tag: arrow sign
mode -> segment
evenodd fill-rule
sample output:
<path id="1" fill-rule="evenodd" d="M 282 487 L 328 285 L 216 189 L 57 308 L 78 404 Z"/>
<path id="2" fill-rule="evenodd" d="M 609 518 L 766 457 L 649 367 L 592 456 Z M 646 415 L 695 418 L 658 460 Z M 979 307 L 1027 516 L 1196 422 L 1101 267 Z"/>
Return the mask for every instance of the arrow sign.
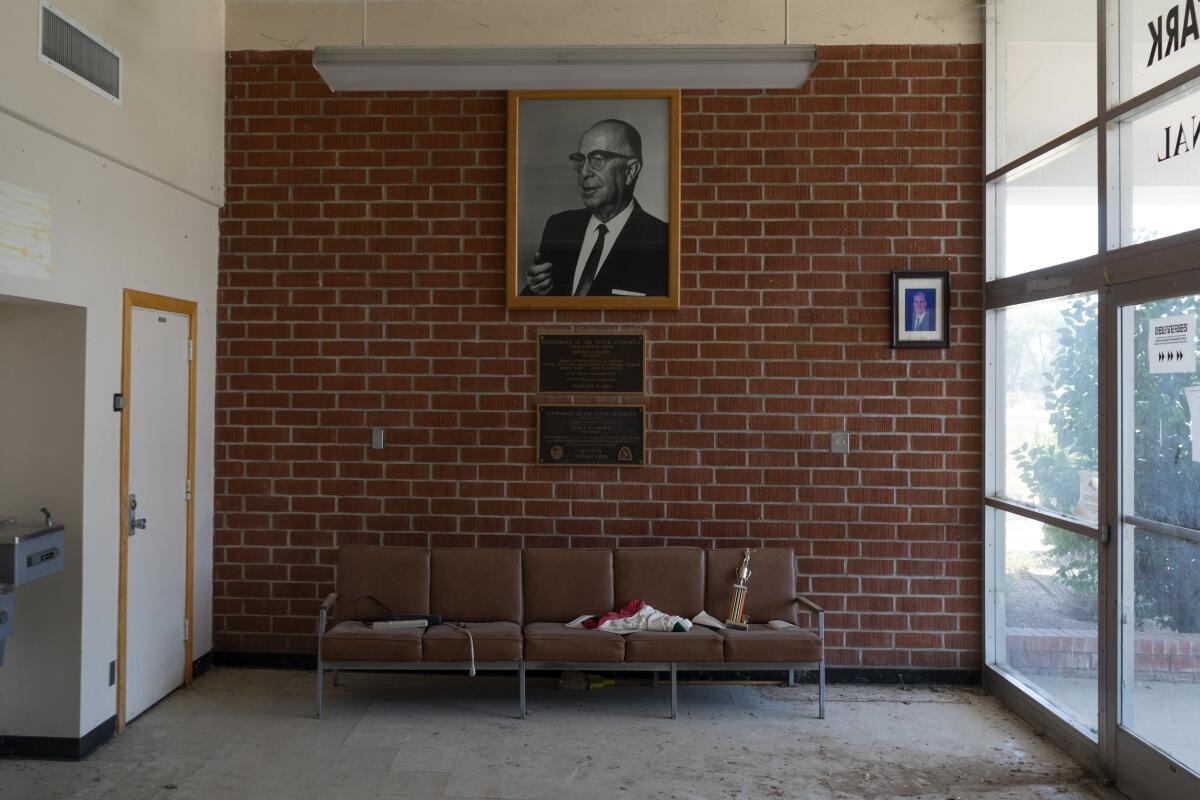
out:
<path id="1" fill-rule="evenodd" d="M 1194 373 L 1196 368 L 1196 315 L 1177 315 L 1150 320 L 1148 335 L 1148 361 L 1151 374 L 1186 373 Z"/>

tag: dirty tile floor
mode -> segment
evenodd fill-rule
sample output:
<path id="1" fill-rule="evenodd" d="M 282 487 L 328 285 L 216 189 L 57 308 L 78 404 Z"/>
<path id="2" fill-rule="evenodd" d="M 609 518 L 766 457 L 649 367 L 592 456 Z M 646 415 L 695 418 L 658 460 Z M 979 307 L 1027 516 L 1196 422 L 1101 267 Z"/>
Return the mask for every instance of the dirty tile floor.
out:
<path id="1" fill-rule="evenodd" d="M 669 688 L 641 682 L 588 691 L 559 690 L 552 678 L 529 679 L 529 719 L 517 720 L 515 680 L 508 676 L 432 676 L 343 673 L 340 687 L 326 686 L 325 719 L 312 719 L 313 672 L 216 668 L 158 704 L 83 762 L 0 760 L 0 799 L 9 800 L 76 798 L 187 800 L 372 800 L 376 798 L 745 800 L 750 798 L 972 800 L 1111 800 L 1088 773 L 980 690 L 965 688 L 830 686 L 826 721 L 816 720 L 815 687 L 680 685 L 678 720 L 669 720 Z"/>

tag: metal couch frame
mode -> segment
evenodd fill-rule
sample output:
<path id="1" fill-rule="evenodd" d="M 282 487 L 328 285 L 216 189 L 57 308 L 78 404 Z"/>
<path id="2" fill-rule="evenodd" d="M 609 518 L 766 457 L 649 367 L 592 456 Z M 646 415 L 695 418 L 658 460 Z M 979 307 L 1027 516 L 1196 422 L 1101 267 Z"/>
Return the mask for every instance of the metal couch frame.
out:
<path id="1" fill-rule="evenodd" d="M 787 686 L 795 686 L 795 671 L 817 668 L 818 674 L 818 719 L 825 719 L 825 632 L 824 609 L 802 595 L 796 595 L 796 601 L 817 618 L 817 630 L 822 649 L 822 660 L 813 662 L 607 662 L 527 661 L 476 662 L 473 667 L 478 671 L 517 672 L 519 699 L 519 719 L 526 718 L 526 673 L 528 669 L 552 671 L 561 670 L 574 670 L 638 672 L 653 672 L 656 686 L 658 672 L 670 672 L 670 719 L 677 719 L 677 671 L 698 671 L 711 672 L 757 670 L 788 671 Z M 472 668 L 471 662 L 399 662 L 327 661 L 322 658 L 323 640 L 328 621 L 328 615 L 336 600 L 336 593 L 332 593 L 324 601 L 319 612 L 315 707 L 315 718 L 322 718 L 323 704 L 324 672 L 333 671 L 333 685 L 337 686 L 339 671 L 369 671 L 466 672 Z"/>

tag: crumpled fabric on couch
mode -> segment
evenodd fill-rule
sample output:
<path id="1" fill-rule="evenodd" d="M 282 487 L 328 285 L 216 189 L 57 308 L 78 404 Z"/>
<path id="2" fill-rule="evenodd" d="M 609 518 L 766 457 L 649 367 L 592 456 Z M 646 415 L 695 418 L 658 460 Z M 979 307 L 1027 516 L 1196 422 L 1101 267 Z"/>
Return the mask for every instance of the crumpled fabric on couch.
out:
<path id="1" fill-rule="evenodd" d="M 691 629 L 693 623 L 688 619 L 657 610 L 640 599 L 630 601 L 619 610 L 609 612 L 597 618 L 593 617 L 568 623 L 568 627 L 577 627 L 577 623 L 590 630 L 601 630 L 616 633 L 627 633 L 637 631 L 683 632 Z"/>

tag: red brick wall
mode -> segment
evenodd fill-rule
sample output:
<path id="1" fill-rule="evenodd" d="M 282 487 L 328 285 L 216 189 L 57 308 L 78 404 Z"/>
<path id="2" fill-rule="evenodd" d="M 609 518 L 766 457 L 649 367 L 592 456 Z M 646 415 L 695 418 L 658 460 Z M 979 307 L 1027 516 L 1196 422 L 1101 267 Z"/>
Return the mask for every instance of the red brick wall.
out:
<path id="1" fill-rule="evenodd" d="M 222 217 L 216 451 L 215 646 L 219 650 L 312 652 L 315 607 L 332 585 L 335 547 L 345 543 L 452 546 L 634 546 L 655 544 L 790 546 L 800 555 L 801 585 L 831 609 L 829 641 L 832 665 L 979 668 L 981 640 L 981 49 L 977 46 L 822 47 L 813 77 L 801 91 L 687 91 L 683 100 L 682 308 L 676 312 L 557 312 L 505 310 L 504 292 L 506 102 L 502 94 L 331 94 L 311 68 L 309 52 L 228 53 L 228 202 Z M 649 338 L 648 467 L 616 470 L 535 467 L 535 331 L 541 326 L 598 325 L 646 329 Z M 951 349 L 893 351 L 888 345 L 889 270 L 950 269 L 954 283 Z M 853 453 L 829 454 L 829 431 L 849 429 Z M 369 449 L 371 426 L 387 428 L 388 449 Z"/>

